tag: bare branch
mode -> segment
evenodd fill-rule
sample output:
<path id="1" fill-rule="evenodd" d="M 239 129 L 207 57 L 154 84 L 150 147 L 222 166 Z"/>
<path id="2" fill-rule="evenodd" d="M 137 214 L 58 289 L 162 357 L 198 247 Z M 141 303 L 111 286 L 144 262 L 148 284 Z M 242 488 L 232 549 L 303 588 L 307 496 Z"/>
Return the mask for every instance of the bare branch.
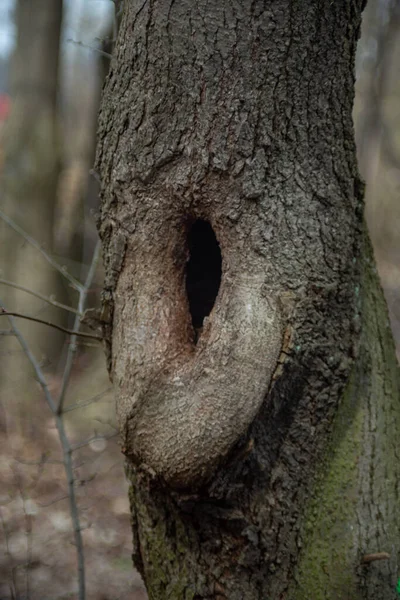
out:
<path id="1" fill-rule="evenodd" d="M 118 428 L 115 425 L 111 420 L 112 419 L 103 419 L 99 417 L 93 419 L 102 425 L 106 425 L 110 427 L 113 430 L 117 432 L 118 432 Z"/>
<path id="2" fill-rule="evenodd" d="M 99 174 L 94 170 L 94 169 L 90 169 L 89 173 L 99 184 L 101 181 Z"/>
<path id="3" fill-rule="evenodd" d="M 77 486 L 82 486 L 82 487 L 89 483 L 90 483 L 97 477 L 97 473 L 93 473 L 85 478 L 77 479 L 76 478 L 76 482 Z"/>
<path id="4" fill-rule="evenodd" d="M 21 346 L 33 368 L 37 378 L 42 388 L 48 405 L 55 418 L 55 422 L 63 452 L 64 466 L 67 481 L 70 512 L 72 522 L 77 555 L 78 571 L 79 600 L 85 600 L 85 570 L 84 565 L 83 542 L 81 533 L 79 515 L 76 496 L 74 486 L 74 475 L 72 461 L 72 452 L 70 444 L 65 431 L 62 414 L 58 413 L 56 404 L 50 392 L 42 371 L 36 359 L 28 346 L 24 337 L 15 324 L 15 319 L 11 316 L 7 315 L 10 324 Z"/>
<path id="5" fill-rule="evenodd" d="M 52 327 L 67 334 L 75 336 L 79 336 L 98 340 L 102 342 L 103 337 L 97 335 L 83 332 L 79 332 L 75 330 L 71 330 L 63 327 L 57 324 L 28 315 L 25 315 L 21 313 L 7 311 L 4 307 L 0 307 L 0 316 L 9 316 L 21 318 L 42 324 L 48 326 Z"/>
<path id="6" fill-rule="evenodd" d="M 45 466 L 48 461 L 48 454 L 42 453 L 41 459 L 38 461 L 25 461 L 22 459 L 19 460 L 17 457 L 14 458 L 15 462 L 28 466 L 38 466 L 37 473 L 32 482 L 28 487 L 29 491 L 30 490 L 34 489 L 38 483 L 44 471 Z M 19 477 L 14 469 L 13 469 L 16 477 L 20 478 Z M 20 485 L 21 496 L 23 494 L 22 490 Z"/>
<path id="7" fill-rule="evenodd" d="M 98 394 L 86 401 L 81 403 L 77 403 L 69 407 L 64 408 L 63 412 L 65 413 L 73 411 L 79 409 L 84 408 L 94 403 L 99 401 L 102 397 L 109 393 L 112 389 L 112 387 L 109 387 L 104 391 Z"/>
<path id="8" fill-rule="evenodd" d="M 0 211 L 0 218 L 4 220 L 7 224 L 23 237 L 26 241 L 42 254 L 45 259 L 69 281 L 76 291 L 80 291 L 83 287 L 81 283 L 68 273 L 65 267 L 58 264 L 44 249 L 37 241 L 28 234 L 16 223 L 1 210 Z"/>
<path id="9" fill-rule="evenodd" d="M 79 314 L 75 308 L 65 305 L 43 295 L 11 281 L 0 278 L 0 283 L 14 288 L 22 291 L 38 298 L 49 304 L 76 314 Z"/>
<path id="10" fill-rule="evenodd" d="M 117 436 L 117 433 L 114 433 L 107 436 L 103 435 L 95 435 L 82 442 L 75 445 L 71 447 L 71 452 L 75 452 L 75 451 L 84 447 L 88 445 L 94 441 L 100 440 L 104 440 L 107 441 L 112 438 Z"/>
<path id="11" fill-rule="evenodd" d="M 93 46 L 86 44 L 81 41 L 77 41 L 70 38 L 70 39 L 65 40 L 69 43 L 89 49 L 111 60 L 112 56 L 111 54 Z"/>
<path id="12" fill-rule="evenodd" d="M 26 552 L 27 558 L 25 566 L 25 573 L 26 581 L 25 585 L 26 589 L 26 596 L 27 600 L 29 600 L 30 596 L 30 576 L 32 561 L 32 515 L 27 512 L 26 507 L 26 499 L 23 487 L 20 478 L 18 474 L 14 472 L 18 489 L 22 500 L 23 511 L 24 515 L 25 524 L 26 546 Z"/>
<path id="13" fill-rule="evenodd" d="M 43 508 L 46 508 L 55 504 L 61 501 L 69 498 L 69 494 L 65 494 L 65 495 L 45 503 L 38 502 L 38 505 Z"/>
<path id="14" fill-rule="evenodd" d="M 6 526 L 2 510 L 0 509 L 0 519 L 2 526 L 4 536 L 5 540 L 5 554 L 12 558 L 12 556 L 9 545 L 9 533 Z M 15 569 L 13 567 L 11 570 L 11 577 L 10 590 L 12 599 L 17 597 L 17 589 L 15 573 Z"/>
<path id="15" fill-rule="evenodd" d="M 18 457 L 14 457 L 14 460 L 19 463 L 26 466 L 42 466 L 46 464 L 65 464 L 60 460 L 50 459 L 45 456 L 43 458 L 43 455 L 40 459 L 31 461 L 22 459 Z"/>
<path id="16" fill-rule="evenodd" d="M 67 358 L 62 381 L 61 389 L 58 401 L 57 413 L 60 414 L 62 413 L 68 384 L 75 354 L 77 347 L 77 335 L 79 334 L 80 320 L 79 314 L 75 319 L 73 329 L 75 333 L 71 337 L 70 344 L 68 348 Z M 79 292 L 78 313 L 83 315 L 84 311 L 87 294 L 92 282 L 97 266 L 100 255 L 101 244 L 99 240 L 98 240 L 94 251 L 91 264 L 84 284 Z M 99 338 L 99 336 L 93 336 L 91 337 Z"/>
<path id="17" fill-rule="evenodd" d="M 100 242 L 97 243 L 87 277 L 84 286 L 67 274 L 38 244 L 0 210 L 0 216 L 30 243 L 41 252 L 50 263 L 67 277 L 79 293 L 78 309 L 72 312 L 76 313 L 73 330 L 69 330 L 39 319 L 16 313 L 9 312 L 2 306 L 0 314 L 7 317 L 12 329 L 34 370 L 36 376 L 43 390 L 46 401 L 54 417 L 63 453 L 63 461 L 68 487 L 68 494 L 63 497 L 51 502 L 52 503 L 68 498 L 76 548 L 78 569 L 79 600 L 85 600 L 85 575 L 83 545 L 79 515 L 75 490 L 74 468 L 72 461 L 72 448 L 67 437 L 63 420 L 63 405 L 73 363 L 73 358 L 77 348 L 77 337 L 81 336 L 101 340 L 100 336 L 79 332 L 80 318 L 83 313 L 87 294 L 94 276 L 100 253 Z M 24 337 L 16 326 L 14 316 L 21 317 L 54 327 L 71 335 L 71 342 L 69 346 L 60 395 L 57 404 L 52 396 L 40 366 L 30 349 Z M 43 467 L 47 460 L 45 456 L 39 462 L 39 469 Z M 27 580 L 27 591 L 29 594 L 29 580 Z M 85 442 L 78 447 L 83 446 L 91 442 Z"/>
<path id="18" fill-rule="evenodd" d="M 39 365 L 27 344 L 25 339 L 17 327 L 15 323 L 15 319 L 11 314 L 7 312 L 3 313 L 8 319 L 12 328 L 12 329 L 35 372 L 37 378 L 43 390 L 45 397 L 47 403 L 53 415 L 56 413 L 56 405 L 50 393 L 48 386 L 41 369 Z M 3 311 L 5 310 L 3 304 L 0 299 L 0 305 Z"/>

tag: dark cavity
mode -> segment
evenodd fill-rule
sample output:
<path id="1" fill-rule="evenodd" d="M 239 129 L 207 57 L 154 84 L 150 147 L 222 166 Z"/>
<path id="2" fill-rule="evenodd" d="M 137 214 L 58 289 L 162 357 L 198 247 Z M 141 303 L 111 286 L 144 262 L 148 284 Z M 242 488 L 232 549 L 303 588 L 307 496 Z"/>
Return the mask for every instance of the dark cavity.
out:
<path id="1" fill-rule="evenodd" d="M 201 333 L 204 319 L 209 315 L 214 305 L 220 286 L 222 270 L 222 258 L 219 244 L 210 223 L 201 219 L 197 219 L 188 232 L 188 244 L 190 256 L 186 268 L 186 288 L 193 327 L 195 331 L 195 343 Z"/>

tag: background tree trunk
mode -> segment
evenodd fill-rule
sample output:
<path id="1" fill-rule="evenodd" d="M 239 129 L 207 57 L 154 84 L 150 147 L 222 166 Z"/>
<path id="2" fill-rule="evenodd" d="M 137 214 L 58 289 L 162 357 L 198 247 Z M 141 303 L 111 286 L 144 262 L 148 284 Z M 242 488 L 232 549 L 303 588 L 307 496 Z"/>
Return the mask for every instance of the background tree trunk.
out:
<path id="1" fill-rule="evenodd" d="M 55 204 L 59 167 L 59 148 L 57 114 L 57 94 L 60 33 L 62 14 L 62 0 L 19 0 L 16 8 L 17 42 L 10 73 L 11 113 L 4 132 L 4 163 L 2 177 L 2 205 L 4 212 L 47 250 L 51 253 L 53 237 L 53 213 Z M 42 256 L 6 225 L 2 225 L 2 265 L 3 277 L 25 287 L 62 301 L 63 291 L 59 273 L 44 261 Z M 2 373 L 3 398 L 16 397 L 21 401 L 21 420 L 26 417 L 24 402 L 32 391 L 32 375 L 16 340 L 3 346 Z M 55 367 L 64 339 L 63 334 L 53 329 L 44 333 L 41 325 L 28 322 L 19 323 L 32 351 L 46 363 Z M 8 309 L 27 314 L 32 314 L 54 322 L 60 322 L 60 311 L 29 295 L 10 289 L 1 295 Z"/>
<path id="2" fill-rule="evenodd" d="M 135 563 L 143 576 L 151 599 L 288 599 L 395 600 L 400 546 L 397 500 L 400 477 L 396 446 L 400 430 L 399 377 L 387 315 L 363 221 L 363 186 L 357 173 L 352 118 L 354 57 L 363 3 L 283 1 L 246 3 L 225 1 L 212 5 L 206 2 L 167 3 L 133 2 L 125 7 L 117 49 L 103 97 L 97 163 L 102 180 L 102 210 L 99 224 L 104 246 L 106 274 L 103 311 L 118 412 L 131 487 Z M 208 232 L 213 229 L 222 255 L 222 273 L 218 275 L 216 252 Z M 386 559 L 365 563 L 364 556 L 384 552 Z M 192 266 L 197 251 L 201 257 L 199 270 Z M 193 246 L 194 230 L 200 231 L 197 250 Z M 201 309 L 193 314 L 193 297 Z"/>

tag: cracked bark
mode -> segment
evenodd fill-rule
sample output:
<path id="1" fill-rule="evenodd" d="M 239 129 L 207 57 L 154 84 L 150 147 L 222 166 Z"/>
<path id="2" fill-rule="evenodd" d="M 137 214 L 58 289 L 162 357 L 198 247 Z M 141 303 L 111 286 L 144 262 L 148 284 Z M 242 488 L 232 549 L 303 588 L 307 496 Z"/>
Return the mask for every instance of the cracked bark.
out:
<path id="1" fill-rule="evenodd" d="M 398 404 L 399 378 L 387 317 L 363 221 L 363 189 L 356 166 L 352 117 L 354 55 L 363 3 L 280 0 L 273 2 L 149 2 L 132 2 L 125 7 L 118 43 L 105 89 L 100 118 L 97 165 L 102 181 L 102 206 L 98 225 L 104 246 L 106 276 L 103 302 L 110 371 L 116 388 L 117 409 L 130 481 L 135 563 L 142 573 L 151 599 L 379 599 L 395 598 L 400 544 L 397 504 L 399 468 L 396 452 L 400 413 Z M 207 221 L 214 231 L 222 253 L 222 276 L 217 298 L 196 344 L 184 280 L 190 227 L 198 219 Z M 390 559 L 362 564 L 362 556 L 388 551 Z"/>

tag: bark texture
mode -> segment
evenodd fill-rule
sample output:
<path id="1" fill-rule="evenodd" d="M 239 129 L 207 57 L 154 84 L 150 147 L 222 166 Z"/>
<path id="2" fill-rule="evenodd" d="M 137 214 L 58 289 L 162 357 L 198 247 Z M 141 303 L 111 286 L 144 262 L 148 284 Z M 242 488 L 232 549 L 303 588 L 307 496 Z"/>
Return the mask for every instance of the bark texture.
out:
<path id="1" fill-rule="evenodd" d="M 375 427 L 371 420 L 378 410 L 375 399 L 399 414 L 395 363 L 388 372 L 383 353 L 394 359 L 385 309 L 373 268 L 363 221 L 363 187 L 357 172 L 352 119 L 354 56 L 363 3 L 280 0 L 272 2 L 171 2 L 133 2 L 125 7 L 117 48 L 106 86 L 101 110 L 97 164 L 102 180 L 102 207 L 99 223 L 106 268 L 103 315 L 120 425 L 131 486 L 135 562 L 143 576 L 151 599 L 277 599 L 281 598 L 394 599 L 400 542 L 390 528 L 397 526 L 395 503 L 398 474 L 394 443 L 399 423 Z M 191 227 L 200 219 L 212 225 L 222 253 L 222 276 L 216 301 L 200 332 L 194 332 L 185 285 Z M 361 568 L 362 554 L 389 551 L 390 559 Z M 393 473 L 390 486 L 384 479 L 380 465 L 387 450 Z M 371 518 L 385 488 L 390 496 Z M 367 485 L 366 474 L 372 467 L 377 479 Z"/>

